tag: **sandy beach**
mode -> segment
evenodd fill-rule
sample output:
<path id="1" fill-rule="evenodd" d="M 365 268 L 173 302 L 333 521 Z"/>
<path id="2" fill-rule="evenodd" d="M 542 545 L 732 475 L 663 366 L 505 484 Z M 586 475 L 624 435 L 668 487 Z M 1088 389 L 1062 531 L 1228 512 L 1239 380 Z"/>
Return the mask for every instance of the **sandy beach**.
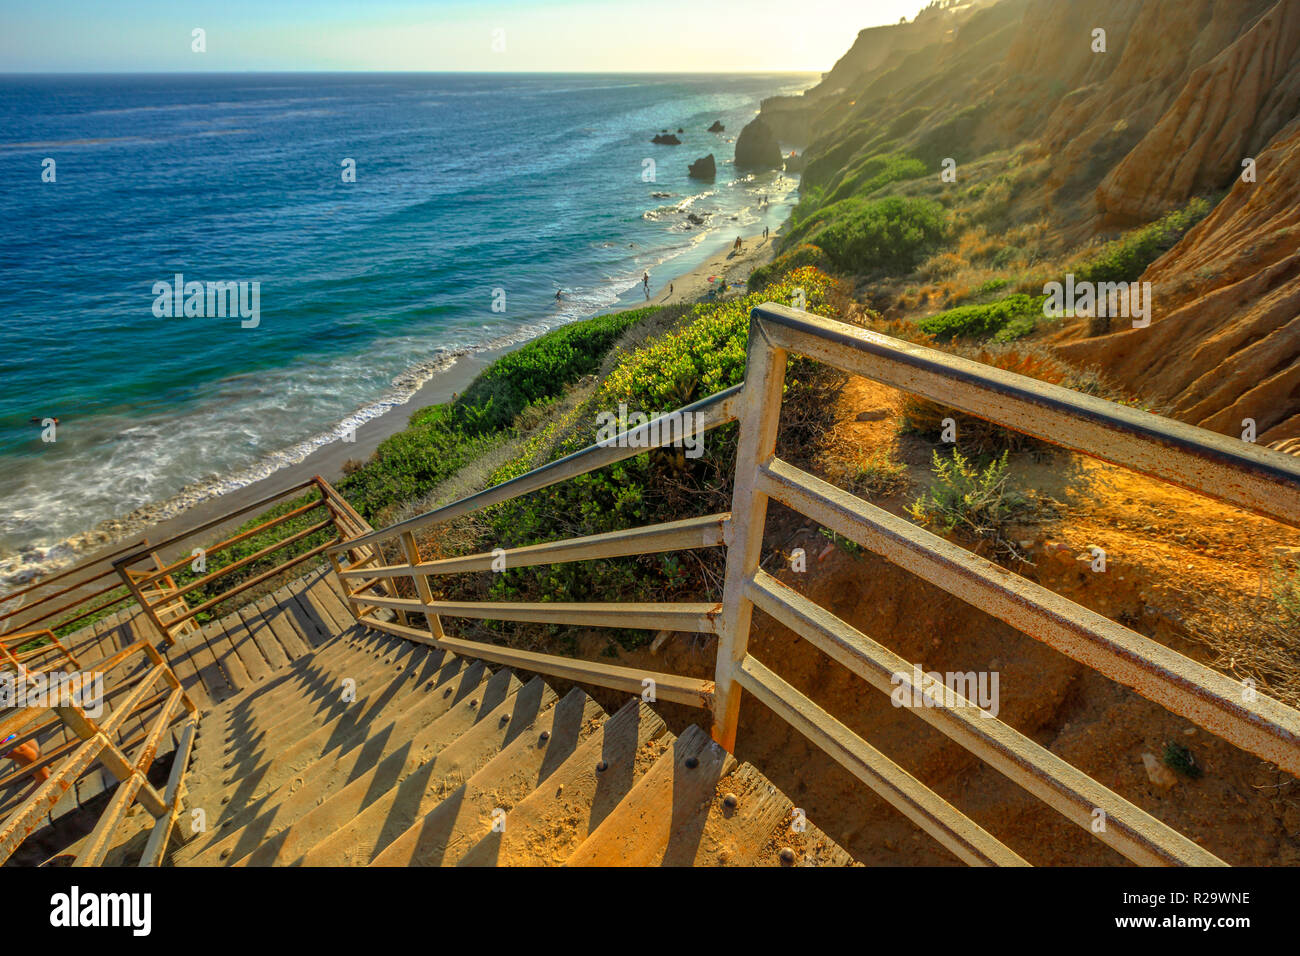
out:
<path id="1" fill-rule="evenodd" d="M 458 358 L 450 368 L 433 376 L 406 403 L 357 427 L 355 442 L 337 441 L 323 446 L 298 463 L 279 470 L 261 480 L 197 504 L 169 519 L 132 529 L 130 533 L 146 533 L 154 541 L 162 540 L 220 515 L 281 492 L 317 474 L 332 483 L 342 477 L 344 464 L 350 459 L 366 461 L 384 439 L 406 428 L 411 415 L 422 408 L 452 400 L 484 369 L 506 353 L 527 343 L 521 342 L 505 348 L 469 353 Z M 660 305 L 697 302 L 705 299 L 718 285 L 718 278 L 725 278 L 730 291 L 743 290 L 750 272 L 773 259 L 775 237 L 758 235 L 742 237 L 742 248 L 734 251 L 730 242 L 697 268 L 662 282 L 651 276 L 651 288 L 659 290 L 649 298 L 649 304 Z M 223 528 L 206 531 L 201 537 L 210 538 Z M 247 519 L 247 514 L 229 522 L 232 527 Z M 178 544 L 172 553 L 188 549 L 189 543 Z M 627 309 L 644 307 L 634 303 Z"/>
<path id="2" fill-rule="evenodd" d="M 734 252 L 730 244 L 696 269 L 661 284 L 652 276 L 652 289 L 658 287 L 659 291 L 651 295 L 650 304 L 662 305 L 685 302 L 690 303 L 702 300 L 718 283 L 709 281 L 711 277 L 724 277 L 732 290 L 737 286 L 743 289 L 750 273 L 756 268 L 769 262 L 773 257 L 775 236 L 764 238 L 760 234 L 742 238 L 742 248 Z"/>

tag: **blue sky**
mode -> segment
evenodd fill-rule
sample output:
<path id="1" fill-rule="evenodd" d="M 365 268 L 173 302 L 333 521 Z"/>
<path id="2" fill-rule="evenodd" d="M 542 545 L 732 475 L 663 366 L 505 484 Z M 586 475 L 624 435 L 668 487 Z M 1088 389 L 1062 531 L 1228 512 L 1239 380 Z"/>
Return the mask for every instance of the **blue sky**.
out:
<path id="1" fill-rule="evenodd" d="M 417 3 L 400 0 L 223 0 L 211 3 L 182 0 L 51 0 L 41 3 L 0 0 L 0 72 L 319 70 L 684 72 L 825 71 L 847 50 L 859 29 L 914 16 L 925 0 L 536 0 L 508 2 L 445 0 Z M 206 32 L 206 53 L 191 51 L 193 29 Z"/>

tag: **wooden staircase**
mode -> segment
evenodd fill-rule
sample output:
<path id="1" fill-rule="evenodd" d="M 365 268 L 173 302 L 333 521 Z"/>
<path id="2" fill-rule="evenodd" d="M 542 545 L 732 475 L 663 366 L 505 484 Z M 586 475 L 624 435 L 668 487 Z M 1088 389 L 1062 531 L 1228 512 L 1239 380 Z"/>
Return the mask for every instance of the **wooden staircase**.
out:
<path id="1" fill-rule="evenodd" d="M 649 705 L 634 697 L 611 716 L 578 687 L 562 695 L 542 680 L 354 627 L 204 713 L 188 776 L 187 812 L 201 811 L 206 827 L 175 848 L 169 862 L 178 866 L 718 865 L 850 865 L 853 860 L 815 827 L 797 819 L 793 805 L 749 764 L 739 764 L 695 725 L 676 738 Z M 131 860 L 133 839 L 126 838 L 114 852 Z M 189 835 L 184 819 L 177 837 Z"/>

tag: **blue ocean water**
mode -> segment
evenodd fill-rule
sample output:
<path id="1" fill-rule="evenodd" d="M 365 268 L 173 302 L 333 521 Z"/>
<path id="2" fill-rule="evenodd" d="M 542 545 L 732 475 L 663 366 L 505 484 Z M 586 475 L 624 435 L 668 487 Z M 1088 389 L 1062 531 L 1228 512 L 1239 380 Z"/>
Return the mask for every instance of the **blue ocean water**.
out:
<path id="1" fill-rule="evenodd" d="M 765 96 L 807 88 L 816 76 L 742 75 L 226 74 L 228 75 L 0 76 L 0 212 L 6 232 L 0 259 L 0 573 L 41 561 L 66 538 L 141 509 L 158 514 L 257 479 L 406 399 L 456 351 L 500 344 L 639 299 L 642 270 L 663 281 L 696 266 L 727 240 L 785 220 L 795 182 L 776 173 L 742 177 L 731 166 L 734 138 Z M 180 273 L 189 281 L 260 282 L 260 323 L 246 329 L 238 317 L 156 316 L 154 286 Z M 688 180 L 686 164 L 711 151 L 719 162 L 716 184 Z M 654 132 L 681 127 L 684 146 L 650 145 Z M 58 418 L 55 443 L 44 442 L 37 419 Z M 343 182 L 346 159 L 355 161 L 355 182 Z M 728 129 L 721 136 L 705 130 L 719 118 Z M 646 159 L 654 159 L 654 181 L 645 181 Z M 707 220 L 702 227 L 685 220 L 692 210 Z M 52 159 L 54 182 L 42 179 Z"/>

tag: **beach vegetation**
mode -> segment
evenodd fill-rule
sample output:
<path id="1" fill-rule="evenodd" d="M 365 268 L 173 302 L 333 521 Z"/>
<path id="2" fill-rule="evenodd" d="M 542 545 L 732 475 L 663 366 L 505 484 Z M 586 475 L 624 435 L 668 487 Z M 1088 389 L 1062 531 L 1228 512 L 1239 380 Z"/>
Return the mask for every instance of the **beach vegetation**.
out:
<path id="1" fill-rule="evenodd" d="M 1035 329 L 1038 317 L 1042 316 L 1044 297 L 1016 294 L 991 303 L 967 305 L 944 311 L 920 320 L 918 327 L 937 341 L 945 343 L 957 339 L 993 340 L 997 342 L 1009 342 L 1029 334 Z"/>
<path id="2" fill-rule="evenodd" d="M 945 240 L 948 232 L 946 213 L 938 203 L 928 199 L 891 196 L 875 200 L 855 197 L 828 204 L 792 230 L 786 240 L 787 247 L 801 241 L 814 243 L 826 253 L 835 268 L 845 273 L 898 275 L 910 272 L 931 252 Z"/>

